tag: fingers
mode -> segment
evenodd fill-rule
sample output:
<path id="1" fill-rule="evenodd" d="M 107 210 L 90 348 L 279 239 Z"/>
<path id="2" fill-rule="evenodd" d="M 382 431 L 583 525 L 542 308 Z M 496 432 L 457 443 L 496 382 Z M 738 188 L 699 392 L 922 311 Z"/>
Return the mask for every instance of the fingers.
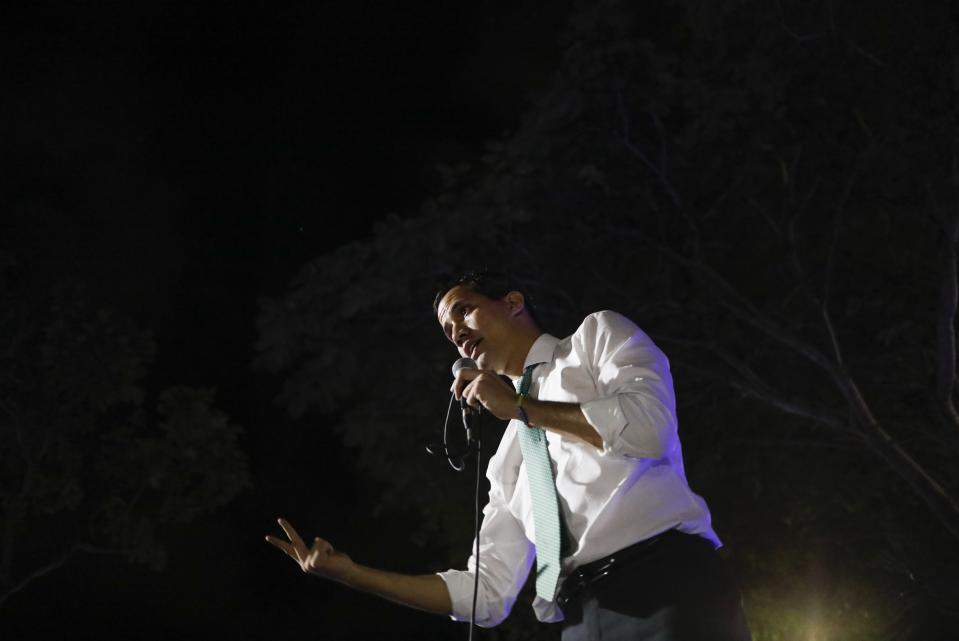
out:
<path id="1" fill-rule="evenodd" d="M 514 388 L 500 376 L 491 371 L 482 371 L 461 390 L 461 397 L 468 406 L 475 409 L 484 408 L 499 418 L 505 420 L 514 417 L 517 396 Z"/>
<path id="2" fill-rule="evenodd" d="M 276 537 L 268 535 L 265 537 L 267 542 L 281 550 L 303 567 L 304 561 L 308 554 L 308 550 L 302 539 L 290 523 L 281 518 L 277 521 L 286 534 L 290 541 L 288 542 Z"/>
<path id="3" fill-rule="evenodd" d="M 313 564 L 318 560 L 329 556 L 334 553 L 333 546 L 327 541 L 318 536 L 314 538 L 312 546 L 308 548 L 291 524 L 280 517 L 277 521 L 289 538 L 289 542 L 271 535 L 266 535 L 264 540 L 286 553 L 306 570 L 308 565 Z"/>
<path id="4" fill-rule="evenodd" d="M 298 563 L 301 563 L 292 545 L 275 537 L 268 535 L 265 537 L 267 542 L 283 551 L 285 553 Z"/>
<path id="5" fill-rule="evenodd" d="M 303 572 L 310 572 L 322 574 L 335 552 L 332 545 L 319 537 L 315 537 L 313 546 L 302 565 Z"/>
<path id="6" fill-rule="evenodd" d="M 472 382 L 466 386 L 462 393 L 462 399 L 464 399 L 467 405 L 475 409 L 480 409 L 482 406 L 482 401 L 479 390 L 479 385 Z"/>
<path id="7" fill-rule="evenodd" d="M 290 523 L 285 520 L 286 519 L 278 518 L 278 523 L 287 535 L 298 553 L 306 551 L 306 546 L 302 539 Z"/>
<path id="8" fill-rule="evenodd" d="M 494 411 L 491 403 L 501 410 L 512 403 L 515 397 L 515 392 L 509 384 L 493 372 L 484 370 L 464 369 L 457 372 L 451 390 L 456 398 L 464 401 L 470 407 L 474 409 L 486 408 L 502 418 L 501 414 Z"/>
<path id="9" fill-rule="evenodd" d="M 333 548 L 331 544 L 325 540 L 319 537 L 315 537 L 313 545 L 311 549 L 312 552 L 324 555 L 328 555 L 333 552 Z"/>
<path id="10" fill-rule="evenodd" d="M 459 369 L 456 375 L 450 389 L 458 401 L 462 397 L 464 389 L 469 385 L 471 381 L 475 379 L 485 372 L 480 370 L 469 368 Z"/>

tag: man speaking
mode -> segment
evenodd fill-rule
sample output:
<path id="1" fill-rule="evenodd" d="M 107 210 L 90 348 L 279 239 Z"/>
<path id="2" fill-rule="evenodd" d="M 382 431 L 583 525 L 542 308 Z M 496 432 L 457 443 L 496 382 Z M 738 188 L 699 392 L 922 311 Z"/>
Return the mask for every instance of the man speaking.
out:
<path id="1" fill-rule="evenodd" d="M 562 622 L 564 640 L 749 640 L 738 592 L 716 551 L 720 545 L 705 502 L 687 486 L 678 434 L 673 387 L 667 358 L 633 322 L 610 310 L 589 315 L 572 335 L 561 340 L 542 331 L 524 293 L 501 274 L 470 273 L 438 292 L 433 307 L 442 330 L 463 357 L 475 360 L 477 369 L 459 369 L 451 387 L 455 397 L 510 422 L 487 469 L 490 490 L 479 540 L 480 561 L 475 623 L 489 628 L 507 617 L 536 557 L 536 581 L 533 607 L 540 622 Z M 287 521 L 279 521 L 290 540 L 267 536 L 267 540 L 297 561 L 303 570 L 409 606 L 469 621 L 473 605 L 476 556 L 470 558 L 465 569 L 426 575 L 404 575 L 362 566 L 319 537 L 308 546 Z"/>

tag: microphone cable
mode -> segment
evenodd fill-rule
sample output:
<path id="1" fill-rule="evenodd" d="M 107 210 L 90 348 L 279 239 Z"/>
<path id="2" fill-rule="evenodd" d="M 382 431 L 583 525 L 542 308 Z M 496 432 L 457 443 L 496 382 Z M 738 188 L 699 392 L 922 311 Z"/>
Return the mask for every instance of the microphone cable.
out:
<path id="1" fill-rule="evenodd" d="M 480 516 L 480 487 L 482 472 L 482 452 L 481 441 L 482 437 L 481 424 L 481 412 L 476 419 L 478 437 L 476 443 L 476 473 L 474 497 L 474 554 L 475 558 L 474 577 L 474 586 L 469 635 L 468 640 L 472 641 L 475 628 L 475 619 L 480 569 L 480 544 L 479 540 L 481 527 Z"/>
<path id="2" fill-rule="evenodd" d="M 480 569 L 480 544 L 479 539 L 481 531 L 480 510 L 480 489 L 482 474 L 482 410 L 476 414 L 476 429 L 477 437 L 475 441 L 476 465 L 476 472 L 474 494 L 474 581 L 469 633 L 468 637 L 469 641 L 473 641 L 476 626 L 475 619 Z M 471 452 L 473 444 L 468 442 L 466 452 L 455 460 L 449 448 L 448 439 L 448 427 L 455 396 L 451 394 L 443 429 L 443 453 L 452 469 L 458 472 L 465 470 L 465 459 Z M 429 445 L 426 450 L 431 454 L 438 454 Z"/>
<path id="3" fill-rule="evenodd" d="M 480 568 L 480 536 L 481 530 L 480 511 L 480 489 L 482 474 L 482 407 L 475 413 L 474 426 L 475 430 L 470 429 L 465 405 L 463 419 L 464 427 L 467 437 L 466 449 L 459 455 L 454 455 L 450 450 L 448 440 L 448 428 L 453 405 L 455 400 L 455 394 L 451 394 L 443 427 L 443 437 L 442 452 L 450 466 L 455 471 L 460 472 L 465 470 L 467 457 L 475 451 L 476 455 L 476 472 L 474 494 L 474 581 L 469 633 L 468 637 L 469 641 L 473 641 L 476 624 L 476 608 L 478 595 Z M 464 367 L 476 368 L 475 362 L 467 358 L 463 358 L 454 363 L 453 372 L 455 377 L 458 370 Z M 431 454 L 439 454 L 434 449 L 434 445 L 426 445 L 427 452 Z"/>
<path id="4" fill-rule="evenodd" d="M 448 442 L 448 426 L 455 398 L 451 393 L 451 396 L 443 428 L 442 452 L 451 467 L 454 471 L 461 472 L 465 469 L 465 455 L 468 451 L 461 456 L 457 456 L 455 461 L 450 449 Z M 439 453 L 433 450 L 434 445 L 427 445 L 427 452 L 434 455 Z"/>

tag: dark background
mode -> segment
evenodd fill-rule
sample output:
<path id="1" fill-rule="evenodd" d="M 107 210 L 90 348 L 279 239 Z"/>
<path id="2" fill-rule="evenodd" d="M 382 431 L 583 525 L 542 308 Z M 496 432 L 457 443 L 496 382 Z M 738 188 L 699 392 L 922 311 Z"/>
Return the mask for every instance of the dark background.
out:
<path id="1" fill-rule="evenodd" d="M 262 539 L 284 515 L 307 535 L 323 534 L 364 562 L 410 573 L 443 569 L 467 556 L 470 484 L 422 452 L 422 442 L 441 428 L 446 362 L 454 357 L 430 318 L 431 285 L 441 272 L 474 262 L 526 267 L 559 336 L 587 312 L 608 306 L 630 313 L 674 357 L 692 485 L 710 501 L 729 561 L 741 577 L 756 638 L 938 638 L 956 613 L 949 600 L 955 504 L 931 503 L 880 445 L 805 415 L 754 409 L 755 393 L 717 387 L 719 378 L 744 371 L 715 340 L 726 334 L 734 353 L 774 372 L 785 395 L 859 425 L 838 394 L 815 387 L 824 376 L 790 365 L 701 302 L 722 289 L 689 260 L 719 265 L 761 312 L 782 313 L 789 327 L 820 346 L 830 337 L 799 322 L 781 281 L 797 245 L 817 283 L 836 267 L 836 318 L 849 362 L 895 435 L 955 495 L 955 437 L 935 406 L 942 274 L 949 274 L 949 220 L 959 196 L 953 178 L 956 88 L 944 66 L 955 65 L 955 19 L 943 5 L 903 15 L 896 3 L 735 8 L 735 3 L 672 2 L 631 11 L 612 3 L 445 3 L 75 3 L 2 10 L 0 234 L 5 351 L 4 541 L 10 543 L 5 590 L 57 559 L 62 561 L 0 602 L 2 638 L 462 638 L 466 628 L 309 578 Z M 123 532 L 94 530 L 99 552 L 57 553 L 79 539 L 110 483 L 59 469 L 95 470 L 103 444 L 96 435 L 127 422 L 152 435 L 163 422 L 162 392 L 176 385 L 215 390 L 204 406 L 243 430 L 219 449 L 240 452 L 244 480 L 210 493 L 187 519 L 172 518 L 161 500 L 143 521 L 107 520 Z M 51 419 L 66 436 L 48 474 L 53 487 L 83 487 L 83 498 L 16 504 L 23 473 L 11 427 L 20 416 L 28 427 L 59 401 L 38 389 L 81 388 L 103 361 L 51 356 L 49 336 L 80 337 L 102 308 L 123 319 L 104 347 L 150 331 L 141 366 L 117 366 L 136 393 Z M 529 609 L 521 600 L 510 622 L 486 638 L 532 638 Z M 801 221 L 797 242 L 770 243 L 763 231 L 795 220 Z M 398 415 L 390 433 L 362 429 L 379 409 Z M 615 253 L 652 229 L 657 248 Z M 693 365 L 706 353 L 729 370 L 705 373 Z M 649 42 L 616 59 L 624 33 Z M 668 161 L 654 151 L 666 131 L 676 145 Z M 336 352 L 342 374 L 309 363 Z M 687 257 L 667 273 L 670 251 Z M 418 363 L 402 356 L 432 350 Z M 659 180 L 669 164 L 674 183 Z"/>
<path id="2" fill-rule="evenodd" d="M 245 429 L 242 446 L 250 458 L 253 486 L 217 512 L 165 533 L 171 561 L 161 573 L 151 573 L 112 558 L 79 555 L 3 604 L 4 638 L 259 638 L 308 634 L 331 639 L 351 627 L 348 615 L 335 622 L 311 615 L 314 603 L 354 597 L 300 575 L 294 565 L 262 540 L 280 514 L 306 525 L 318 519 L 353 539 L 368 536 L 351 519 L 364 519 L 362 479 L 354 473 L 350 454 L 333 434 L 314 429 L 294 433 L 287 413 L 273 402 L 277 381 L 252 371 L 257 297 L 278 294 L 306 260 L 373 233 L 373 222 L 391 212 L 409 216 L 440 182 L 435 166 L 478 155 L 483 142 L 517 126 L 529 91 L 544 83 L 560 52 L 554 33 L 566 20 L 565 4 L 524 3 L 410 4 L 367 2 L 205 3 L 55 3 L 3 10 L 3 95 L 0 119 L 4 151 L 2 246 L 17 258 L 14 277 L 20 287 L 49 288 L 65 275 L 78 280 L 96 305 L 118 310 L 155 334 L 156 358 L 143 385 L 154 392 L 175 383 L 216 388 L 216 404 Z M 364 617 L 403 629 L 460 630 L 454 626 L 360 597 Z"/>

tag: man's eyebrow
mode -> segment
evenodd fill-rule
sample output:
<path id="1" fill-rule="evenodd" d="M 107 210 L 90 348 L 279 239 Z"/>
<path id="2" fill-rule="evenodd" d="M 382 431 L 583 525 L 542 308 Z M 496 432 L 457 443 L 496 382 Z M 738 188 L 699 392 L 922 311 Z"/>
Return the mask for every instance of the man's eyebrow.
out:
<path id="1" fill-rule="evenodd" d="M 449 319 L 458 303 L 454 303 L 451 305 L 448 304 L 440 308 L 439 313 L 440 322 L 444 327 L 449 324 Z"/>
<path id="2" fill-rule="evenodd" d="M 464 307 L 464 302 L 458 298 L 453 304 L 447 306 L 441 324 L 444 330 L 444 332 L 448 334 L 450 326 L 452 325 L 450 318 Z"/>

